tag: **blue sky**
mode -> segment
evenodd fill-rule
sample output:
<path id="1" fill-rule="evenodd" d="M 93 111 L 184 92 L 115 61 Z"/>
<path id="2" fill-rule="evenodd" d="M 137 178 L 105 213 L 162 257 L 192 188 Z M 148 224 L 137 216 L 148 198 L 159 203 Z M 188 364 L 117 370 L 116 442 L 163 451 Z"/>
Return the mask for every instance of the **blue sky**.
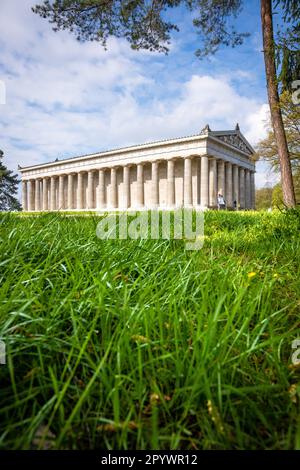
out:
<path id="1" fill-rule="evenodd" d="M 24 166 L 87 153 L 165 138 L 179 137 L 198 133 L 208 122 L 212 129 L 233 129 L 238 121 L 241 129 L 252 145 L 265 135 L 265 123 L 268 113 L 260 26 L 259 3 L 255 0 L 244 1 L 245 7 L 238 20 L 239 30 L 252 33 L 243 46 L 235 49 L 224 48 L 215 56 L 201 61 L 193 54 L 199 45 L 190 14 L 181 10 L 172 13 L 180 28 L 180 33 L 174 33 L 169 56 L 143 51 L 132 51 L 125 41 L 112 39 L 108 45 L 108 51 L 104 51 L 99 44 L 93 43 L 80 44 L 69 32 L 54 33 L 47 22 L 30 11 L 36 0 L 0 0 L 1 51 L 0 64 L 0 80 L 6 84 L 6 104 L 1 104 L 0 126 L 1 132 L 1 147 L 5 153 L 7 166 L 16 170 L 18 164 Z M 256 181 L 258 187 L 274 181 L 276 177 L 270 173 L 266 165 L 258 163 Z"/>

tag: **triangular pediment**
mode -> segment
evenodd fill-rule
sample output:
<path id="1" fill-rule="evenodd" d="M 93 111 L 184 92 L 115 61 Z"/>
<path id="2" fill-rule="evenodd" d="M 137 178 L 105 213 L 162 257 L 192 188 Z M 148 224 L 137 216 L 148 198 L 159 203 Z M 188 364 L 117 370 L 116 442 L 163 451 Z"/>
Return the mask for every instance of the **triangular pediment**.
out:
<path id="1" fill-rule="evenodd" d="M 213 132 L 209 132 L 211 133 L 209 134 L 225 143 L 230 145 L 235 148 L 242 151 L 250 156 L 252 156 L 254 152 L 253 148 L 251 146 L 239 130 L 235 130 L 233 131 L 229 131 L 217 132 L 219 131 Z"/>

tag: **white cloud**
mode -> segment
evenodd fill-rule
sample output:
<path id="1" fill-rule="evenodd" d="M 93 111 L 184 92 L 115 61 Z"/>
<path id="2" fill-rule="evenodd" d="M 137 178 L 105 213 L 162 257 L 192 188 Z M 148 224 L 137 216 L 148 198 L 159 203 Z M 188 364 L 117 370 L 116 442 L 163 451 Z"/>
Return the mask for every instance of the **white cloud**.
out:
<path id="1" fill-rule="evenodd" d="M 170 76 L 170 82 L 162 82 L 162 76 L 166 78 L 166 71 L 161 72 L 164 66 L 157 67 L 157 76 L 149 73 L 151 66 L 158 59 L 146 53 L 132 51 L 124 41 L 111 40 L 108 53 L 104 51 L 99 44 L 91 43 L 80 44 L 69 33 L 54 33 L 49 25 L 31 12 L 32 0 L 1 0 L 0 13 L 2 71 L 0 78 L 5 80 L 7 91 L 7 104 L 1 106 L 0 128 L 3 136 L 1 144 L 7 158 L 7 164 L 15 169 L 18 163 L 22 166 L 74 155 L 164 138 L 195 134 L 208 122 L 213 129 L 231 129 L 239 121 L 242 131 L 253 145 L 265 134 L 263 122 L 266 116 L 267 105 L 257 100 L 240 94 L 234 83 L 237 79 L 252 80 L 252 75 L 242 70 L 232 71 L 232 75 L 215 77 L 205 74 L 191 75 L 184 81 L 176 79 L 176 75 Z"/>
<path id="2" fill-rule="evenodd" d="M 256 111 L 249 113 L 245 120 L 246 128 L 247 126 L 246 136 L 250 142 L 257 143 L 262 137 L 266 136 L 267 130 L 267 126 L 270 118 L 269 107 L 267 104 L 263 104 L 257 107 Z"/>

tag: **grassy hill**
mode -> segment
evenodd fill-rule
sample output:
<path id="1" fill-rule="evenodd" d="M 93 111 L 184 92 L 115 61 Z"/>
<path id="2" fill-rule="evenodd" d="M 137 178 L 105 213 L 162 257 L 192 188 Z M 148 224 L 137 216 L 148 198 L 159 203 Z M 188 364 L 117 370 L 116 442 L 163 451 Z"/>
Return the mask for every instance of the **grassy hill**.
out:
<path id="1" fill-rule="evenodd" d="M 0 449 L 54 448 L 65 449 L 103 448 L 116 449 L 300 449 L 300 368 L 291 363 L 292 341 L 300 335 L 300 294 L 299 239 L 300 217 L 298 213 L 206 212 L 205 217 L 205 244 L 200 251 L 186 251 L 182 240 L 101 240 L 96 237 L 98 218 L 52 214 L 26 217 L 10 214 L 0 216 L 1 247 L 0 258 L 0 337 L 7 345 L 7 365 L 0 365 Z"/>

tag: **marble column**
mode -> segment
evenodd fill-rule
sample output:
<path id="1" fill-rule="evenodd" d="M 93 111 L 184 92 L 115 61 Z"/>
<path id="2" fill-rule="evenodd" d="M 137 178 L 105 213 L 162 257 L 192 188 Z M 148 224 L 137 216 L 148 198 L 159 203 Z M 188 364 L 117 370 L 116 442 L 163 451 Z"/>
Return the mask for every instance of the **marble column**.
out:
<path id="1" fill-rule="evenodd" d="M 40 211 L 41 207 L 40 200 L 41 193 L 40 192 L 40 185 L 41 181 L 40 179 L 36 179 L 35 182 L 35 211 Z"/>
<path id="2" fill-rule="evenodd" d="M 215 158 L 211 158 L 209 164 L 209 206 L 212 207 L 216 207 L 217 203 L 217 161 Z"/>
<path id="3" fill-rule="evenodd" d="M 245 209 L 245 172 L 244 168 L 239 168 L 239 185 L 240 203 L 240 207 L 241 209 Z"/>
<path id="4" fill-rule="evenodd" d="M 137 205 L 138 207 L 142 207 L 144 204 L 144 177 L 143 164 L 138 164 L 137 167 Z"/>
<path id="5" fill-rule="evenodd" d="M 34 180 L 29 180 L 28 183 L 28 211 L 34 211 L 35 192 L 35 184 Z"/>
<path id="6" fill-rule="evenodd" d="M 88 173 L 88 183 L 87 208 L 89 209 L 93 209 L 94 207 L 94 172 L 93 170 L 89 170 Z"/>
<path id="7" fill-rule="evenodd" d="M 152 186 L 152 206 L 155 208 L 159 206 L 159 179 L 158 174 L 159 164 L 157 161 L 153 161 L 151 165 L 152 166 L 151 170 Z"/>
<path id="8" fill-rule="evenodd" d="M 67 208 L 70 210 L 74 209 L 73 208 L 74 201 L 73 200 L 74 189 L 73 186 L 74 175 L 71 173 L 69 174 L 68 174 L 67 193 Z"/>
<path id="9" fill-rule="evenodd" d="M 233 201 L 236 201 L 236 209 L 240 208 L 239 207 L 240 202 L 239 201 L 239 168 L 237 165 L 233 165 Z"/>
<path id="10" fill-rule="evenodd" d="M 232 174 L 232 165 L 230 162 L 226 162 L 225 171 L 225 195 L 226 207 L 228 207 L 232 208 L 233 204 L 233 193 Z"/>
<path id="11" fill-rule="evenodd" d="M 55 176 L 51 176 L 50 183 L 50 210 L 52 211 L 56 210 L 56 180 Z"/>
<path id="12" fill-rule="evenodd" d="M 100 168 L 99 173 L 98 189 L 97 194 L 97 208 L 102 209 L 104 208 L 105 204 L 105 170 Z"/>
<path id="13" fill-rule="evenodd" d="M 252 170 L 251 172 L 250 178 L 251 190 L 251 207 L 254 211 L 255 207 L 256 196 L 255 191 L 255 174 Z"/>
<path id="14" fill-rule="evenodd" d="M 48 209 L 48 178 L 44 177 L 42 180 L 42 209 L 43 211 L 47 211 Z"/>
<path id="15" fill-rule="evenodd" d="M 192 161 L 190 157 L 186 157 L 184 160 L 184 206 L 187 207 L 191 207 L 192 205 Z"/>
<path id="16" fill-rule="evenodd" d="M 201 166 L 200 187 L 200 191 L 201 195 L 200 199 L 201 201 L 200 203 L 203 208 L 207 208 L 209 204 L 209 160 L 207 156 L 202 156 L 201 159 Z"/>
<path id="17" fill-rule="evenodd" d="M 250 170 L 246 169 L 245 172 L 245 205 L 246 209 L 250 209 L 251 207 L 251 197 L 250 174 Z"/>
<path id="18" fill-rule="evenodd" d="M 60 210 L 64 209 L 64 175 L 59 175 L 59 179 L 58 194 L 58 210 Z"/>
<path id="19" fill-rule="evenodd" d="M 175 164 L 174 160 L 168 160 L 167 163 L 167 202 L 168 200 L 167 206 L 171 208 L 172 207 L 174 207 L 175 203 Z"/>
<path id="20" fill-rule="evenodd" d="M 127 209 L 130 205 L 130 169 L 129 165 L 125 165 L 123 168 L 123 205 L 124 209 Z"/>
<path id="21" fill-rule="evenodd" d="M 110 199 L 111 207 L 113 208 L 117 208 L 117 169 L 114 167 L 112 167 L 111 170 L 111 184 L 110 193 L 111 195 Z"/>
<path id="22" fill-rule="evenodd" d="M 219 193 L 221 194 L 225 197 L 225 163 L 222 159 L 221 161 L 218 161 L 218 195 Z"/>
<path id="23" fill-rule="evenodd" d="M 79 210 L 83 209 L 83 172 L 79 172 L 77 175 L 77 195 L 76 208 Z"/>
<path id="24" fill-rule="evenodd" d="M 22 181 L 22 205 L 23 211 L 27 211 L 28 209 L 28 196 L 27 185 L 27 181 L 25 180 L 26 181 Z"/>

